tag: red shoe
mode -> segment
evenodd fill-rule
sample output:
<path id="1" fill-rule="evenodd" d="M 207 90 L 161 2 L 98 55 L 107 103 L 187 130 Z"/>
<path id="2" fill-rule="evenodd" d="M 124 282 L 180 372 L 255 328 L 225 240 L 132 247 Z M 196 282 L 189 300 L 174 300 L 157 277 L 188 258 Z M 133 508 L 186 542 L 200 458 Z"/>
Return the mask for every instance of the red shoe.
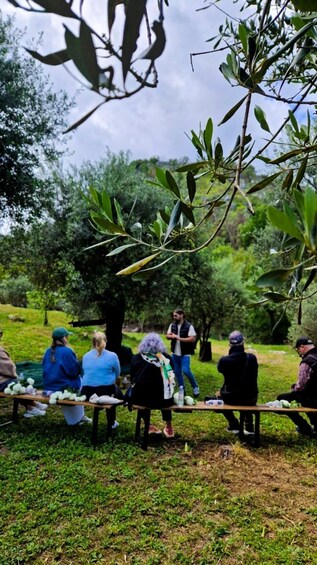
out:
<path id="1" fill-rule="evenodd" d="M 174 430 L 172 426 L 166 426 L 163 431 L 164 436 L 169 439 L 174 438 Z"/>
<path id="2" fill-rule="evenodd" d="M 149 430 L 148 433 L 151 434 L 157 434 L 157 435 L 162 433 L 160 429 L 155 426 L 150 424 L 149 426 Z"/>

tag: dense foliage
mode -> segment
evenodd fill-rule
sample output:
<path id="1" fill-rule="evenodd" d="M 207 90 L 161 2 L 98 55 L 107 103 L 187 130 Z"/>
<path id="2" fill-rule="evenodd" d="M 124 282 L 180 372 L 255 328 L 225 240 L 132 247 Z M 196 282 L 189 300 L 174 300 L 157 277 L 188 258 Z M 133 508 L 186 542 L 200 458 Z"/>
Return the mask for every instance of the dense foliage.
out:
<path id="1" fill-rule="evenodd" d="M 12 20 L 0 18 L 0 185 L 1 222 L 7 217 L 19 220 L 31 214 L 40 215 L 49 204 L 53 193 L 47 169 L 48 164 L 56 160 L 61 154 L 61 134 L 66 125 L 66 118 L 70 103 L 66 94 L 61 92 L 57 94 L 53 91 L 39 64 L 30 58 L 20 47 L 23 34 L 14 27 Z"/>

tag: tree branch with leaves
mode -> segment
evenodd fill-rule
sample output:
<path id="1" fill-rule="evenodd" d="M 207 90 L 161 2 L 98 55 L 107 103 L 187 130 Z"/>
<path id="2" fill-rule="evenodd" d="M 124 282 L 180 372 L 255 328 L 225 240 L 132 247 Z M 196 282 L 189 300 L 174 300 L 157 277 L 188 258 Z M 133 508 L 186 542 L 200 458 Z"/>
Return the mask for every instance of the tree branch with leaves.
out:
<path id="1" fill-rule="evenodd" d="M 232 17 L 228 9 L 216 36 L 207 41 L 213 42 L 213 51 L 222 51 L 226 57 L 219 70 L 226 81 L 243 95 L 226 114 L 218 125 L 229 122 L 238 112 L 242 114 L 240 130 L 232 150 L 226 154 L 220 139 L 215 136 L 211 117 L 203 129 L 191 132 L 191 141 L 197 152 L 197 160 L 178 169 L 185 179 L 181 181 L 170 171 L 157 168 L 157 180 L 151 183 L 159 190 L 169 191 L 175 203 L 171 209 L 157 210 L 156 220 L 149 225 L 142 226 L 138 233 L 132 232 L 123 220 L 120 203 L 110 198 L 106 187 L 99 192 L 92 187 L 86 202 L 91 209 L 91 220 L 96 229 L 107 237 L 104 243 L 117 240 L 116 254 L 138 245 L 143 258 L 119 271 L 118 275 L 139 274 L 146 276 L 180 254 L 197 252 L 213 242 L 230 215 L 234 201 L 242 199 L 249 212 L 253 212 L 252 195 L 263 190 L 278 179 L 281 184 L 286 200 L 283 210 L 275 206 L 269 207 L 269 219 L 285 236 L 286 245 L 296 248 L 289 269 L 272 272 L 258 280 L 257 287 L 264 290 L 264 300 L 287 301 L 296 298 L 302 299 L 308 288 L 315 280 L 317 245 L 317 195 L 314 187 L 306 188 L 305 179 L 308 170 L 316 155 L 317 143 L 315 130 L 311 125 L 311 110 L 317 106 L 316 77 L 317 18 L 315 0 L 240 0 L 240 18 Z M 101 103 L 72 127 L 76 127 L 86 119 L 102 104 L 116 98 L 126 98 L 146 86 L 157 86 L 155 60 L 162 55 L 165 45 L 164 18 L 163 9 L 168 2 L 157 2 L 158 16 L 151 27 L 155 37 L 153 42 L 149 31 L 148 7 L 154 4 L 147 0 L 124 1 L 108 0 L 108 32 L 100 35 L 88 25 L 83 16 L 84 0 L 80 1 L 80 13 L 73 12 L 73 2 L 64 0 L 31 0 L 27 2 L 28 10 L 39 10 L 75 20 L 79 23 L 79 35 L 75 35 L 65 26 L 65 49 L 45 57 L 32 53 L 37 58 L 47 64 L 64 64 L 71 59 L 91 89 L 104 99 Z M 267 166 L 267 173 L 263 179 L 247 189 L 242 186 L 241 179 L 244 171 L 259 160 Z M 110 38 L 120 3 L 125 10 L 121 46 L 116 50 Z M 269 99 L 280 106 L 280 114 L 286 113 L 285 119 L 275 129 L 260 103 Z M 252 115 L 267 136 L 261 148 L 251 134 Z M 144 30 L 148 35 L 149 47 L 138 55 L 140 33 Z M 283 153 L 280 139 L 285 133 L 292 138 L 292 150 Z M 114 71 L 114 62 L 120 63 L 124 88 L 117 87 L 118 72 Z M 144 74 L 136 72 L 137 63 L 143 59 L 150 62 Z M 290 278 L 292 282 L 289 294 L 275 291 Z M 105 70 L 100 62 L 100 53 L 106 53 L 109 64 Z M 209 231 L 202 242 L 196 236 L 206 225 Z M 128 90 L 128 77 L 139 83 L 135 89 Z M 221 10 L 221 0 L 203 8 Z M 306 123 L 303 123 L 302 108 L 307 109 Z M 206 192 L 201 188 L 207 181 L 209 186 Z M 15 0 L 8 0 L 16 6 L 23 6 Z"/>

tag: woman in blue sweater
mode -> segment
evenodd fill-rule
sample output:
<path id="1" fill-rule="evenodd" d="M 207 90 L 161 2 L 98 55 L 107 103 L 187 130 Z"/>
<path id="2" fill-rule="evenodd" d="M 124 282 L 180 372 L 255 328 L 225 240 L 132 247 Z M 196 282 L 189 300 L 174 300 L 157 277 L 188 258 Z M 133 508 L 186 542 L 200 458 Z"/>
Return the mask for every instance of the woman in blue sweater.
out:
<path id="1" fill-rule="evenodd" d="M 116 381 L 120 374 L 120 363 L 117 355 L 113 352 L 106 350 L 106 335 L 102 332 L 94 332 L 92 341 L 93 349 L 83 356 L 82 365 L 83 372 L 82 387 L 82 394 L 86 395 L 88 400 L 93 395 L 101 396 L 106 395 L 122 399 L 123 395 L 116 384 Z M 116 411 L 115 406 L 107 411 L 108 422 L 111 423 L 113 429 L 119 425 L 116 419 Z"/>
<path id="2" fill-rule="evenodd" d="M 44 393 L 49 395 L 53 392 L 62 391 L 66 389 L 71 389 L 78 392 L 81 388 L 81 379 L 80 375 L 81 371 L 80 365 L 73 350 L 68 345 L 68 338 L 69 332 L 64 328 L 54 328 L 52 335 L 52 342 L 51 347 L 46 350 L 42 361 L 43 371 Z M 92 422 L 92 420 L 85 415 L 83 406 L 61 406 L 62 411 L 67 424 L 72 425 Z"/>

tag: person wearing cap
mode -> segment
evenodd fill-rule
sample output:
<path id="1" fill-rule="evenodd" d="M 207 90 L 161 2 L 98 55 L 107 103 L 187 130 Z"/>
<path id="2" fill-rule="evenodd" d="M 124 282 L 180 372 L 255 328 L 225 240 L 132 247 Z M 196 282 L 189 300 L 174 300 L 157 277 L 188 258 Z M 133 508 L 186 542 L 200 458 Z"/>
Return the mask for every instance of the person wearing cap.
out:
<path id="1" fill-rule="evenodd" d="M 68 345 L 68 336 L 72 334 L 62 327 L 58 327 L 53 330 L 52 335 L 52 344 L 45 352 L 42 363 L 43 371 L 44 393 L 49 394 L 53 392 L 62 391 L 69 389 L 76 391 L 80 391 L 81 387 L 81 367 L 74 352 Z M 61 406 L 62 411 L 66 422 L 70 425 L 93 422 L 85 414 L 83 405 L 77 406 Z"/>
<path id="2" fill-rule="evenodd" d="M 291 387 L 291 391 L 277 396 L 277 400 L 287 400 L 290 402 L 294 400 L 302 405 L 306 407 L 317 408 L 317 348 L 309 337 L 303 336 L 297 339 L 295 346 L 296 351 L 302 359 L 299 366 L 297 382 Z M 313 414 L 311 415 L 307 414 L 309 418 L 311 425 L 299 414 L 295 413 L 288 413 L 288 417 L 296 424 L 298 433 L 305 435 L 312 436 L 317 433 L 317 415 Z"/>
<path id="3" fill-rule="evenodd" d="M 258 373 L 258 364 L 256 356 L 251 353 L 246 353 L 244 347 L 244 337 L 240 331 L 233 331 L 229 336 L 229 350 L 228 355 L 221 357 L 217 365 L 218 372 L 223 374 L 224 378 L 224 382 L 220 392 L 220 398 L 227 404 L 234 405 L 249 406 L 256 405 L 258 393 L 257 381 Z M 227 431 L 235 434 L 239 434 L 239 422 L 233 411 L 222 412 L 229 424 Z M 254 434 L 253 417 L 251 412 L 245 412 L 245 435 Z"/>

